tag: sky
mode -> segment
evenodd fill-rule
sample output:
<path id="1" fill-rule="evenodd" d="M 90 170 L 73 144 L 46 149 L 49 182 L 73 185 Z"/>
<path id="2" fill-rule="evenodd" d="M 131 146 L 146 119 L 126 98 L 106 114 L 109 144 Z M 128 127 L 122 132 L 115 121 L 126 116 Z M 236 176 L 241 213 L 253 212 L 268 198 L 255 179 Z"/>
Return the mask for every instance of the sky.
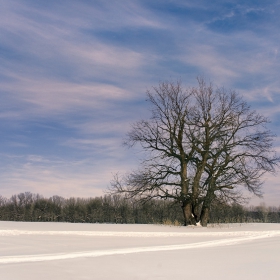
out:
<path id="1" fill-rule="evenodd" d="M 65 197 L 91 197 L 103 195 L 115 173 L 125 173 L 138 167 L 140 152 L 123 147 L 122 142 L 132 123 L 138 120 L 149 117 L 150 113 L 145 94 L 147 90 L 161 81 L 181 79 L 185 86 L 196 86 L 196 76 L 202 76 L 216 85 L 235 90 L 241 94 L 251 107 L 271 120 L 269 127 L 276 136 L 274 149 L 280 152 L 279 126 L 280 122 L 280 59 L 279 55 L 280 39 L 280 0 L 218 1 L 160 0 L 77 1 L 67 0 L 0 0 L 0 128 L 1 132 L 0 195 L 7 197 L 26 191 L 46 196 L 59 195 Z M 269 175 L 264 178 L 264 199 L 252 199 L 251 204 L 263 203 L 280 206 L 280 172 L 275 176 Z"/>

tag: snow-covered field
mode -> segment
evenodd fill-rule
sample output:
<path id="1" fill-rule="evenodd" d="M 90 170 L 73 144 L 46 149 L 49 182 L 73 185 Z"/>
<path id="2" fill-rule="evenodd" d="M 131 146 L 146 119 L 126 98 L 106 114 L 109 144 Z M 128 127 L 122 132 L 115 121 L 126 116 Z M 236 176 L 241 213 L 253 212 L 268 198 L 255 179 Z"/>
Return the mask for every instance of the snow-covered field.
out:
<path id="1" fill-rule="evenodd" d="M 208 228 L 194 227 L 179 227 L 156 225 L 75 224 L 57 223 L 36 223 L 0 222 L 0 280 L 35 280 L 94 279 L 214 279 L 240 280 L 280 279 L 280 224 L 238 224 L 209 226 Z"/>

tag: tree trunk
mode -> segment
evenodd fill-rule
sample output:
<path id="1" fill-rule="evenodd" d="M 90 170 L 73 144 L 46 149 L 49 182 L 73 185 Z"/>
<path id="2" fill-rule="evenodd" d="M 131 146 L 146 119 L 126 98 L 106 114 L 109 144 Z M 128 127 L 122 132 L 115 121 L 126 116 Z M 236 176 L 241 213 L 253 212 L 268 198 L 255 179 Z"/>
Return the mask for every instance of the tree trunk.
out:
<path id="1" fill-rule="evenodd" d="M 211 185 L 208 189 L 206 196 L 203 203 L 201 212 L 200 219 L 201 226 L 206 227 L 209 221 L 210 211 L 210 207 L 212 202 L 215 195 L 214 194 L 215 190 L 213 186 L 212 188 Z"/>
<path id="2" fill-rule="evenodd" d="M 182 207 L 184 218 L 184 226 L 192 225 L 196 225 L 196 220 L 193 213 L 192 212 L 192 208 L 191 203 L 183 203 Z"/>
<path id="3" fill-rule="evenodd" d="M 199 205 L 199 204 L 195 202 L 195 203 L 192 204 L 192 212 L 194 216 L 196 222 L 197 224 L 200 220 Z"/>
<path id="4" fill-rule="evenodd" d="M 201 219 L 200 220 L 201 226 L 206 227 L 207 227 L 208 221 L 209 223 L 209 218 L 210 208 L 208 206 L 204 206 L 203 204 L 201 215 Z"/>

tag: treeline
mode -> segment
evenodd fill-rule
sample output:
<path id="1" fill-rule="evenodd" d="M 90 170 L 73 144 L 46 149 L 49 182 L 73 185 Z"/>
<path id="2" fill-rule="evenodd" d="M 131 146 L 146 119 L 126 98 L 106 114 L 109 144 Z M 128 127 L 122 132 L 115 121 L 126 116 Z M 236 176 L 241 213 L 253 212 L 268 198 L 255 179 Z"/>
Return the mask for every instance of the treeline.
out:
<path id="1" fill-rule="evenodd" d="M 38 194 L 34 194 L 26 192 L 7 198 L 0 196 L 0 220 L 7 221 L 28 221 L 86 223 L 125 223 L 148 224 L 173 224 L 178 225 L 183 224 L 183 217 L 180 206 L 168 200 L 151 200 L 141 205 L 137 200 L 129 199 L 119 195 L 108 195 L 92 198 L 72 198 L 66 199 L 59 196 L 54 196 L 46 198 Z M 236 223 L 257 222 L 280 223 L 280 207 L 251 206 L 247 208 L 237 204 L 229 205 L 224 205 L 218 204 L 211 207 L 210 223 Z"/>

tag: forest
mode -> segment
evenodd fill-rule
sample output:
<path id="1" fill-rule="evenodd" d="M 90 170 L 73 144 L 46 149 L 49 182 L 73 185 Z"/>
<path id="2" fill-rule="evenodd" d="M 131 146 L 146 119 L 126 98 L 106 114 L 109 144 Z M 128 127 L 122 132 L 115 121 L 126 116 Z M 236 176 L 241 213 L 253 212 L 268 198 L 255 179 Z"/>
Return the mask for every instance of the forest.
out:
<path id="1" fill-rule="evenodd" d="M 180 206 L 171 200 L 152 199 L 141 204 L 137 199 L 128 199 L 124 196 L 120 195 L 107 195 L 91 198 L 64 198 L 60 196 L 54 196 L 47 198 L 41 195 L 25 192 L 6 198 L 0 195 L 0 220 L 5 221 L 53 222 L 86 223 L 119 223 L 142 224 L 148 224 L 183 225 L 184 221 Z M 239 204 L 230 204 L 212 203 L 209 223 L 280 223 L 280 207 L 267 207 L 263 204 L 258 206 L 246 206 Z"/>

